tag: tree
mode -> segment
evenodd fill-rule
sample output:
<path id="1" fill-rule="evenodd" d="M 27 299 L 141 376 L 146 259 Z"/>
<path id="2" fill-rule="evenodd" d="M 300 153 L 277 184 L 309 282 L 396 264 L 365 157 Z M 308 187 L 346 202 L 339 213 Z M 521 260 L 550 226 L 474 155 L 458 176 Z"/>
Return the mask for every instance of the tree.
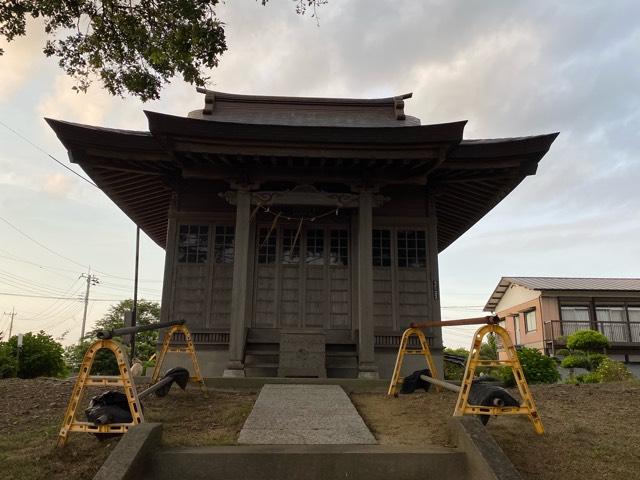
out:
<path id="1" fill-rule="evenodd" d="M 0 347 L 0 377 L 17 376 L 21 378 L 33 378 L 43 376 L 50 376 L 55 377 L 62 376 L 65 372 L 65 364 L 63 358 L 63 347 L 50 336 L 41 330 L 37 335 L 30 332 L 23 335 L 23 342 L 18 361 L 17 335 L 12 337 Z"/>
<path id="2" fill-rule="evenodd" d="M 573 376 L 573 368 L 583 368 L 589 371 L 595 371 L 606 356 L 600 352 L 609 347 L 609 342 L 606 336 L 601 333 L 594 330 L 579 330 L 568 336 L 567 340 L 567 344 L 569 355 L 565 356 L 561 363 L 562 367 L 570 369 Z"/>
<path id="3" fill-rule="evenodd" d="M 112 305 L 102 319 L 96 322 L 96 330 L 122 328 L 124 324 L 124 314 L 133 308 L 133 300 L 129 299 L 122 301 L 116 305 Z M 158 334 L 158 330 L 136 333 L 136 356 L 142 360 L 147 360 L 155 353 Z M 79 344 L 68 347 L 65 352 L 65 359 L 70 368 L 75 371 L 80 367 L 83 358 L 90 345 L 97 339 L 94 334 L 95 330 L 90 332 L 89 339 Z M 139 300 L 137 308 L 137 325 L 147 325 L 159 322 L 160 312 L 160 305 L 156 302 Z M 113 375 L 118 373 L 118 367 L 114 356 L 111 352 L 104 350 L 97 353 L 91 373 L 102 375 Z"/>
<path id="4" fill-rule="evenodd" d="M 178 74 L 188 83 L 204 86 L 208 78 L 204 71 L 217 66 L 221 56 L 227 49 L 223 22 L 216 16 L 215 10 L 219 0 L 10 0 L 0 2 L 0 35 L 10 41 L 26 34 L 27 18 L 43 18 L 46 35 L 50 37 L 42 51 L 48 57 L 56 57 L 61 68 L 76 81 L 75 90 L 85 92 L 95 78 L 99 78 L 106 89 L 113 95 L 123 96 L 128 93 L 138 97 L 145 101 L 159 98 L 161 88 Z M 307 6 L 315 8 L 327 0 L 296 0 L 296 12 L 305 13 Z M 264 6 L 269 0 L 262 0 Z"/>

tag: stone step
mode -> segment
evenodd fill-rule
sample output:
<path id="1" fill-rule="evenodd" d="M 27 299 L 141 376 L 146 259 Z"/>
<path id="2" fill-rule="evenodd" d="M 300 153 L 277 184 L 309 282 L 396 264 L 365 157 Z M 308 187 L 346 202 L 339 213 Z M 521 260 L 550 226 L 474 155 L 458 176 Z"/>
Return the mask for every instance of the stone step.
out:
<path id="1" fill-rule="evenodd" d="M 169 480 L 186 478 L 194 480 L 206 479 L 217 480 L 284 480 L 329 480 L 349 478 L 351 480 L 428 479 L 466 480 L 470 478 L 467 473 L 467 460 L 463 452 L 443 447 L 422 447 L 367 445 L 253 445 L 249 446 L 231 446 L 165 449 L 154 454 L 145 478 L 159 480 Z"/>

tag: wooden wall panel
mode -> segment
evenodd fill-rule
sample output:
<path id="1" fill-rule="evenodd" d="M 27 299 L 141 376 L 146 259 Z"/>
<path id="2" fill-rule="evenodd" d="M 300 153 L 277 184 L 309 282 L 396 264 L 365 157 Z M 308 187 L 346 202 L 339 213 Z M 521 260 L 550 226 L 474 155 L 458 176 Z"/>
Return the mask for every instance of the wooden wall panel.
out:
<path id="1" fill-rule="evenodd" d="M 276 269 L 274 265 L 257 265 L 256 272 L 256 286 L 255 293 L 256 297 L 253 322 L 253 326 L 257 328 L 276 328 Z"/>
<path id="2" fill-rule="evenodd" d="M 207 328 L 209 290 L 208 267 L 206 264 L 176 264 L 176 275 L 175 279 L 172 315 L 172 320 L 186 320 L 190 326 L 198 328 Z"/>

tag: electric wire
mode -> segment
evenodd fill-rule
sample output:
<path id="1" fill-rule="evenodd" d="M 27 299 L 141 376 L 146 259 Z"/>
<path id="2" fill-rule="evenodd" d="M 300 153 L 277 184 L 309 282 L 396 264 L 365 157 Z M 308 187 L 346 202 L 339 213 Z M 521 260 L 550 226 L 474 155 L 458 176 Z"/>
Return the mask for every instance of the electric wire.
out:
<path id="1" fill-rule="evenodd" d="M 52 155 L 29 139 L 0 120 L 0 124 L 20 138 L 27 143 L 54 161 L 58 164 L 72 173 L 94 187 L 99 188 L 96 184 L 87 178 L 72 169 L 57 159 Z"/>

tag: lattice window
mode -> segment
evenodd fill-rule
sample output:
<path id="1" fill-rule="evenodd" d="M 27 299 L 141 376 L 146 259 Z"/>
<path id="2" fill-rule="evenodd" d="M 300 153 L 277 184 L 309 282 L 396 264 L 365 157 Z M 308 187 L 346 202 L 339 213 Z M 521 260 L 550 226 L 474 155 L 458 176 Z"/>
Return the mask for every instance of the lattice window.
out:
<path id="1" fill-rule="evenodd" d="M 258 264 L 270 264 L 275 263 L 276 257 L 277 235 L 277 231 L 275 228 L 271 233 L 269 228 L 260 228 L 258 238 L 259 251 L 258 252 Z"/>
<path id="2" fill-rule="evenodd" d="M 209 227 L 205 225 L 181 225 L 179 228 L 178 251 L 178 263 L 204 263 L 207 261 L 208 249 L 208 239 Z"/>
<path id="3" fill-rule="evenodd" d="M 230 226 L 217 226 L 215 229 L 215 249 L 214 253 L 215 257 L 215 262 L 219 264 L 230 264 L 234 262 L 234 227 Z"/>
<path id="4" fill-rule="evenodd" d="M 330 251 L 329 264 L 339 266 L 348 266 L 349 240 L 348 232 L 345 228 L 344 230 L 331 230 L 330 235 Z"/>
<path id="5" fill-rule="evenodd" d="M 406 230 L 401 230 L 397 232 L 398 267 L 403 267 L 422 268 L 426 267 L 426 235 L 425 231 Z"/>
<path id="6" fill-rule="evenodd" d="M 296 238 L 297 229 L 284 229 L 282 239 L 283 243 L 282 261 L 283 264 L 298 264 L 300 261 L 300 244 L 302 240 L 302 232 L 298 234 L 298 237 Z M 295 246 L 293 244 L 295 239 Z"/>
<path id="7" fill-rule="evenodd" d="M 324 256 L 324 230 L 320 229 L 308 229 L 306 236 L 306 246 L 305 263 L 312 265 L 324 265 L 325 261 Z"/>
<path id="8" fill-rule="evenodd" d="M 385 267 L 391 266 L 391 230 L 376 230 L 374 229 L 372 233 L 372 243 L 373 247 L 372 249 L 373 265 Z"/>

